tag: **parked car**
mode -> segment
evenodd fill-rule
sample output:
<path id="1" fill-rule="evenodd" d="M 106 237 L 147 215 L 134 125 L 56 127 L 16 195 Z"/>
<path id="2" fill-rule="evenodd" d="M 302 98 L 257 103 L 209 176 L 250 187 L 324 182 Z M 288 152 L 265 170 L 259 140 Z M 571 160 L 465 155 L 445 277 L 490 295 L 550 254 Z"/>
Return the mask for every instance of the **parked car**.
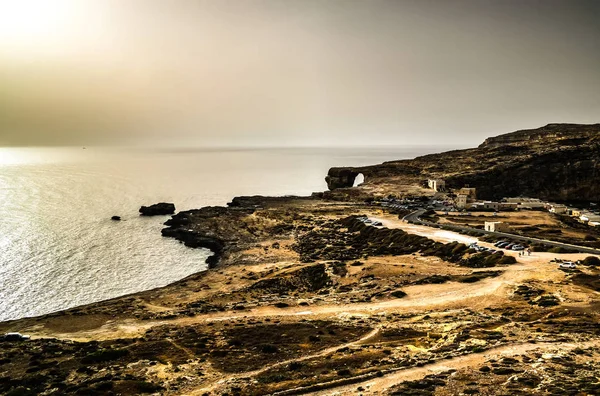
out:
<path id="1" fill-rule="evenodd" d="M 14 332 L 8 332 L 10 333 L 6 333 L 2 336 L 1 336 L 0 340 L 5 341 L 20 341 L 29 340 L 31 336 L 20 334 L 22 333 Z"/>
<path id="2" fill-rule="evenodd" d="M 364 220 L 364 223 L 367 224 L 371 224 L 372 222 L 373 221 L 367 218 L 368 219 Z"/>
<path id="3" fill-rule="evenodd" d="M 372 224 L 374 226 L 383 226 L 382 222 L 378 221 L 373 221 Z"/>
<path id="4" fill-rule="evenodd" d="M 503 248 L 509 250 L 511 250 L 514 245 L 515 247 L 515 244 L 514 243 L 510 243 L 510 244 L 504 246 Z"/>
<path id="5" fill-rule="evenodd" d="M 525 249 L 525 247 L 521 245 L 514 245 L 512 248 L 513 251 L 521 251 Z"/>
<path id="6" fill-rule="evenodd" d="M 494 246 L 496 247 L 500 247 L 499 245 L 503 244 L 507 244 L 509 242 L 503 241 L 499 241 L 495 243 Z"/>
<path id="7" fill-rule="evenodd" d="M 504 248 L 511 243 L 507 242 L 503 242 L 501 243 L 496 247 L 503 248 Z"/>
<path id="8" fill-rule="evenodd" d="M 566 261 L 568 262 L 559 263 L 559 268 L 566 269 L 574 269 L 576 268 L 576 264 L 572 262 L 570 262 Z"/>

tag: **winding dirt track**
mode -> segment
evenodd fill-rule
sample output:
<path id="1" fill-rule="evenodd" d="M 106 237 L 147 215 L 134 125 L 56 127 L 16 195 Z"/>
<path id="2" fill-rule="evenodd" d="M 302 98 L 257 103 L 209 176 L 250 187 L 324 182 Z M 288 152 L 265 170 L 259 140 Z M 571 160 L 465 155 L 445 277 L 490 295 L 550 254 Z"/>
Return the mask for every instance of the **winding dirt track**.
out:
<path id="1" fill-rule="evenodd" d="M 549 280 L 562 276 L 560 272 L 547 264 L 547 258 L 533 257 L 522 258 L 523 263 L 506 267 L 503 274 L 494 278 L 488 278 L 475 283 L 468 284 L 453 282 L 442 284 L 409 286 L 403 289 L 407 294 L 406 298 L 372 302 L 338 305 L 318 305 L 307 307 L 298 307 L 278 308 L 270 306 L 263 306 L 240 312 L 225 312 L 158 321 L 140 321 L 133 319 L 110 322 L 96 329 L 66 333 L 42 333 L 39 335 L 79 341 L 97 340 L 139 336 L 152 327 L 166 324 L 179 325 L 190 325 L 207 322 L 267 317 L 280 317 L 303 316 L 316 318 L 326 316 L 373 315 L 392 311 L 394 312 L 446 308 L 453 308 L 457 306 L 485 307 L 497 302 L 496 298 L 503 298 L 511 287 L 526 279 L 543 277 Z"/>
<path id="2" fill-rule="evenodd" d="M 501 303 L 515 285 L 529 279 L 555 281 L 564 278 L 563 274 L 547 262 L 555 255 L 546 253 L 536 253 L 531 256 L 517 257 L 519 264 L 503 267 L 504 272 L 500 276 L 469 284 L 450 282 L 444 284 L 408 286 L 402 289 L 408 294 L 405 298 L 364 303 L 280 308 L 269 306 L 256 307 L 246 311 L 222 312 L 169 320 L 153 321 L 126 320 L 110 322 L 97 329 L 57 334 L 42 330 L 38 335 L 82 341 L 141 336 L 149 328 L 160 325 L 191 325 L 208 322 L 269 317 L 281 318 L 299 316 L 314 318 L 382 315 L 387 313 L 434 310 L 448 310 L 464 308 L 480 309 Z M 553 348 L 571 349 L 576 346 L 570 343 L 556 344 L 537 343 L 502 346 L 482 353 L 476 353 L 445 360 L 421 367 L 396 370 L 377 378 L 357 379 L 357 383 L 342 386 L 334 383 L 321 385 L 331 389 L 314 393 L 318 395 L 338 395 L 355 394 L 358 386 L 365 388 L 364 394 L 379 394 L 394 385 L 403 381 L 421 378 L 430 373 L 478 365 L 491 355 L 515 355 L 535 349 L 549 350 Z M 362 343 L 377 335 L 381 328 L 377 328 L 355 341 L 318 351 L 312 354 L 271 364 L 258 370 L 232 375 L 221 379 L 207 387 L 197 389 L 184 394 L 196 395 L 211 391 L 217 393 L 229 383 L 238 379 L 255 377 L 269 370 L 290 364 L 328 355 L 342 348 Z M 388 228 L 410 228 L 409 232 L 419 234 L 441 242 L 448 242 L 454 240 L 465 241 L 463 235 L 416 225 L 408 225 L 396 219 L 380 218 Z M 316 388 L 291 390 L 285 394 L 300 394 L 307 393 Z M 582 254 L 561 255 L 573 261 L 588 256 Z M 506 254 L 517 256 L 518 252 L 506 252 Z M 480 242 L 482 246 L 490 245 Z"/>
<path id="3" fill-rule="evenodd" d="M 592 341 L 584 343 L 526 343 L 514 345 L 510 345 L 493 348 L 481 353 L 474 353 L 445 360 L 419 367 L 397 370 L 379 377 L 348 385 L 333 387 L 324 391 L 310 392 L 303 393 L 301 388 L 296 390 L 296 394 L 306 394 L 323 396 L 327 395 L 332 396 L 356 394 L 356 388 L 362 386 L 365 390 L 360 392 L 363 394 L 381 394 L 393 386 L 405 381 L 418 380 L 430 374 L 434 374 L 452 369 L 458 370 L 462 368 L 471 367 L 483 364 L 487 358 L 500 355 L 504 357 L 519 355 L 534 350 L 541 350 L 545 351 L 552 350 L 563 352 L 580 347 L 588 347 L 600 345 L 600 341 Z"/>
<path id="4" fill-rule="evenodd" d="M 67 333 L 41 332 L 39 336 L 84 341 L 139 336 L 153 326 L 168 324 L 189 324 L 249 318 L 303 316 L 310 317 L 360 315 L 370 315 L 388 311 L 403 311 L 446 308 L 453 308 L 458 305 L 476 307 L 485 307 L 497 302 L 497 298 L 504 298 L 511 286 L 531 278 L 551 281 L 561 279 L 564 275 L 548 262 L 556 255 L 550 253 L 535 253 L 530 256 L 518 256 L 518 252 L 506 251 L 504 253 L 518 258 L 519 264 L 504 267 L 504 273 L 497 278 L 489 278 L 470 284 L 452 282 L 436 285 L 422 285 L 410 286 L 403 289 L 407 294 L 406 298 L 374 302 L 339 305 L 319 305 L 308 307 L 299 307 L 277 308 L 270 306 L 263 306 L 240 312 L 222 312 L 170 320 L 150 321 L 141 321 L 132 319 L 110 322 L 96 329 Z M 437 241 L 446 243 L 454 240 L 468 242 L 464 238 L 475 239 L 450 231 L 442 231 L 428 227 L 405 223 L 392 216 L 382 216 L 380 219 L 387 228 L 402 228 L 409 232 L 425 236 Z M 585 258 L 588 254 L 564 254 L 560 256 L 569 260 L 577 260 Z M 483 246 L 493 246 L 483 242 L 478 243 Z"/>
<path id="5" fill-rule="evenodd" d="M 324 349 L 318 352 L 297 358 L 290 359 L 265 366 L 263 368 L 249 372 L 246 372 L 233 375 L 218 381 L 209 387 L 194 390 L 190 395 L 203 394 L 207 392 L 218 390 L 222 386 L 233 380 L 241 378 L 250 378 L 261 374 L 269 370 L 283 366 L 295 362 L 300 362 L 311 359 L 325 356 L 335 352 L 343 348 L 357 345 L 370 339 L 377 335 L 380 331 L 379 326 L 365 335 L 354 341 L 340 345 Z"/>
<path id="6" fill-rule="evenodd" d="M 216 321 L 269 317 L 304 316 L 310 317 L 361 315 L 371 315 L 389 311 L 404 311 L 430 309 L 442 306 L 446 307 L 469 300 L 476 300 L 482 297 L 497 294 L 500 290 L 531 276 L 533 272 L 539 270 L 533 265 L 515 265 L 507 268 L 503 274 L 495 278 L 490 278 L 471 284 L 467 284 L 452 282 L 436 285 L 422 285 L 410 286 L 402 289 L 409 295 L 405 298 L 365 303 L 338 305 L 321 305 L 309 307 L 300 307 L 278 308 L 269 306 L 257 307 L 248 311 L 234 314 L 227 312 L 211 314 L 160 321 L 143 321 L 131 320 L 111 322 L 97 329 L 67 333 L 45 335 L 67 340 L 75 340 L 80 341 L 139 336 L 152 327 L 165 324 L 178 325 L 188 325 Z"/>

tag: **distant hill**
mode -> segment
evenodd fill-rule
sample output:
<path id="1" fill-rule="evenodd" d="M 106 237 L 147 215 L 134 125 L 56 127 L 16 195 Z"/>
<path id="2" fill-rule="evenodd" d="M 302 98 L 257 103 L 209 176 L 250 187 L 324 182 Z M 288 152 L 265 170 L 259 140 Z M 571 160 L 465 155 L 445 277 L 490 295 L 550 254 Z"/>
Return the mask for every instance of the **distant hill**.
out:
<path id="1" fill-rule="evenodd" d="M 479 197 L 485 199 L 496 199 L 508 196 L 530 196 L 548 200 L 571 201 L 600 201 L 600 124 L 587 125 L 571 124 L 549 124 L 538 129 L 522 130 L 486 139 L 478 148 L 452 151 L 418 157 L 412 160 L 391 161 L 378 165 L 353 168 L 331 168 L 326 179 L 330 190 L 349 187 L 358 173 L 365 175 L 364 187 L 383 192 L 395 186 L 420 186 L 429 178 L 443 178 L 448 188 L 457 188 L 466 185 L 477 188 Z"/>

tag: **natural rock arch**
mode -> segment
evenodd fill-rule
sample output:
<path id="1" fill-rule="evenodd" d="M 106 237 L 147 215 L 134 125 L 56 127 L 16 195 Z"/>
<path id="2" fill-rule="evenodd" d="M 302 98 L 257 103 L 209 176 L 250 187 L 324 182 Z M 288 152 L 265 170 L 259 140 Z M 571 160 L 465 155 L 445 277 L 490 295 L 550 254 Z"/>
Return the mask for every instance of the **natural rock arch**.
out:
<path id="1" fill-rule="evenodd" d="M 354 180 L 352 187 L 356 187 L 364 183 L 365 181 L 365 177 L 363 173 L 358 173 Z"/>
<path id="2" fill-rule="evenodd" d="M 329 190 L 332 190 L 340 188 L 348 188 L 353 187 L 357 185 L 356 183 L 359 176 L 361 176 L 360 183 L 364 183 L 366 176 L 364 172 L 361 172 L 362 169 L 356 168 L 331 168 L 328 173 L 326 180 Z"/>

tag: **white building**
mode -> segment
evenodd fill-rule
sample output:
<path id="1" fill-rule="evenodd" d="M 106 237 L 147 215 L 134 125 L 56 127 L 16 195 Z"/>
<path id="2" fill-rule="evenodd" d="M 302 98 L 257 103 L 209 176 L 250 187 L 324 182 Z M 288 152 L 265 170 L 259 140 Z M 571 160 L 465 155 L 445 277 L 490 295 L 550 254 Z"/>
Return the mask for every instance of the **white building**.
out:
<path id="1" fill-rule="evenodd" d="M 556 214 L 565 214 L 567 211 L 567 207 L 566 205 L 558 204 L 551 204 L 550 207 L 549 211 Z"/>
<path id="2" fill-rule="evenodd" d="M 595 214 L 590 212 L 583 212 L 579 218 L 582 222 L 586 222 L 590 225 L 594 225 L 590 223 L 600 223 L 600 215 Z"/>
<path id="3" fill-rule="evenodd" d="M 503 222 L 488 222 L 486 221 L 484 226 L 485 230 L 485 231 L 496 232 L 509 232 L 511 227 L 507 224 Z"/>

